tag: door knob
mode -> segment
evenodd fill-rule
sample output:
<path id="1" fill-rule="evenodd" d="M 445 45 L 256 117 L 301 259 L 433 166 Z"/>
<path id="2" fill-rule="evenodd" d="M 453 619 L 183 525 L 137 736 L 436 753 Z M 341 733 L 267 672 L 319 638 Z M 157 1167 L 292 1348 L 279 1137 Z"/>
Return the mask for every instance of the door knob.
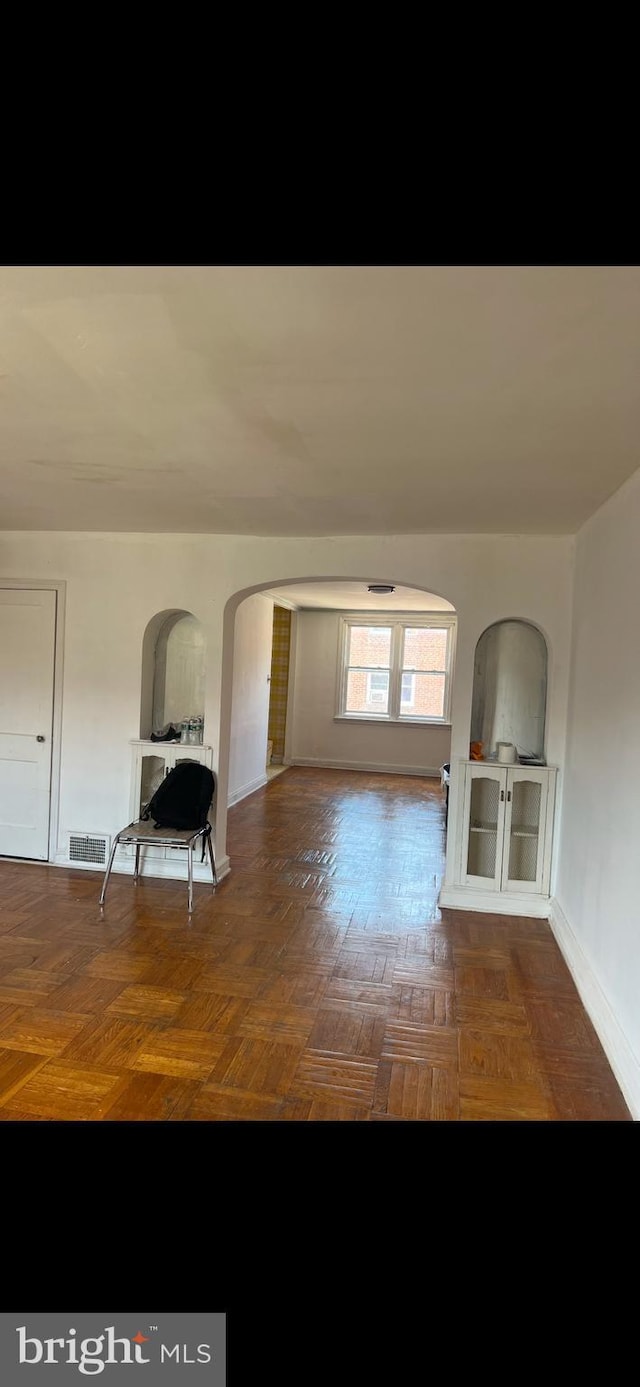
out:
<path id="1" fill-rule="evenodd" d="M 38 742 L 42 743 L 46 740 L 45 739 L 44 735 L 37 735 L 37 738 L 36 738 Z"/>

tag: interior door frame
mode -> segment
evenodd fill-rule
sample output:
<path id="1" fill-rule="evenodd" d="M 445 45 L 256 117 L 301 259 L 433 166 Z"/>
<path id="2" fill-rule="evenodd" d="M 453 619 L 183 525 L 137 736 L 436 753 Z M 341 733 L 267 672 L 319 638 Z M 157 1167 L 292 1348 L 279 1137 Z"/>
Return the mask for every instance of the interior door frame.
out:
<path id="1" fill-rule="evenodd" d="M 61 774 L 63 665 L 66 599 L 66 581 L 6 578 L 0 577 L 0 589 L 29 590 L 47 590 L 56 592 L 56 605 L 54 643 L 53 702 L 48 848 L 48 863 L 54 862 L 57 847 L 59 822 L 60 782 Z"/>

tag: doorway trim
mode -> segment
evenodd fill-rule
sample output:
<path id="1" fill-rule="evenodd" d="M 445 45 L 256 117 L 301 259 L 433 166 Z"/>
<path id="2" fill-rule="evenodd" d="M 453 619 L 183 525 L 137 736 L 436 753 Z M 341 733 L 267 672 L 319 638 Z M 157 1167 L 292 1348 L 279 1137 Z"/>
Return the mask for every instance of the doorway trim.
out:
<path id="1" fill-rule="evenodd" d="M 45 580 L 6 578 L 0 577 L 0 589 L 29 590 L 47 590 L 56 592 L 56 606 L 54 644 L 53 705 L 49 822 L 47 863 L 52 863 L 55 858 L 58 837 L 61 770 L 63 666 L 66 599 L 66 581 L 49 579 Z"/>

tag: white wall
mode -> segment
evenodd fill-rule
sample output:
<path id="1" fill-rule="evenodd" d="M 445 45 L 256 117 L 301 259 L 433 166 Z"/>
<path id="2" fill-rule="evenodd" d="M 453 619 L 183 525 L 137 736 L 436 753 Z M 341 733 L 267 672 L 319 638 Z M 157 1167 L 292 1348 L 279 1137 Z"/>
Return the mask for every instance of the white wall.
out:
<path id="1" fill-rule="evenodd" d="M 273 601 L 256 593 L 240 604 L 236 612 L 233 670 L 233 695 L 230 744 L 228 802 L 234 803 L 265 783 L 269 700 L 269 678 L 271 662 L 273 622 Z"/>
<path id="2" fill-rule="evenodd" d="M 291 759 L 295 762 L 356 766 L 372 769 L 404 769 L 409 772 L 436 773 L 443 762 L 449 759 L 451 738 L 449 727 L 412 726 L 392 724 L 334 721 L 335 712 L 340 614 L 332 611 L 308 610 L 298 612 L 294 703 Z"/>
<path id="3" fill-rule="evenodd" d="M 386 581 L 422 587 L 446 597 L 459 613 L 452 711 L 451 758 L 468 753 L 474 654 L 477 638 L 489 624 L 504 617 L 526 617 L 542 626 L 550 648 L 547 754 L 550 763 L 562 765 L 565 733 L 573 541 L 568 537 L 410 536 L 302 538 L 298 539 L 219 535 L 133 535 L 7 532 L 0 534 L 0 578 L 63 580 L 67 585 L 58 853 L 63 861 L 67 831 L 113 832 L 128 821 L 131 754 L 129 740 L 139 735 L 141 653 L 145 627 L 157 611 L 188 610 L 201 621 L 206 637 L 205 740 L 213 745 L 218 784 L 216 819 L 216 863 L 225 868 L 226 820 L 233 679 L 232 675 L 235 608 L 255 588 L 317 577 L 370 581 L 382 574 Z M 456 805 L 452 794 L 449 823 Z"/>
<path id="4" fill-rule="evenodd" d="M 640 1117 L 640 642 L 638 622 L 638 596 L 640 589 L 640 471 L 581 529 L 577 541 L 569 726 L 561 832 L 561 855 L 557 879 L 554 924 L 590 1011 L 632 1110 Z"/>

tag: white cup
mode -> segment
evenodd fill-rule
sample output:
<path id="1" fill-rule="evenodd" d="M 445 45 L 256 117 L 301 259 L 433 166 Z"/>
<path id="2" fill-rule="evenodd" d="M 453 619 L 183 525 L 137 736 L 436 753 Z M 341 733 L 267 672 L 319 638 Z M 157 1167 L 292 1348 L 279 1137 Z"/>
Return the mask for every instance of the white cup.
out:
<path id="1" fill-rule="evenodd" d="M 497 742 L 497 761 L 503 764 L 514 764 L 517 758 L 516 747 L 512 744 L 504 742 Z"/>

